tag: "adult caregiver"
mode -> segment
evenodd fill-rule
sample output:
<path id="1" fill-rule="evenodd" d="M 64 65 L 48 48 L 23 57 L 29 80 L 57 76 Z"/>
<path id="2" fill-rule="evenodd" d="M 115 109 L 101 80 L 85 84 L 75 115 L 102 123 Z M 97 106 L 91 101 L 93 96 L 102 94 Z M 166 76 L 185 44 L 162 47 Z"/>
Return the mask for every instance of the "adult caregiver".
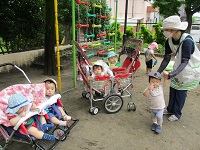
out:
<path id="1" fill-rule="evenodd" d="M 171 59 L 171 55 L 173 54 L 175 55 L 175 59 L 173 68 L 172 72 L 169 73 L 165 75 L 165 78 L 170 79 L 171 79 L 170 87 L 169 100 L 167 108 L 165 114 L 171 114 L 171 116 L 167 119 L 170 121 L 175 121 L 181 118 L 182 112 L 181 112 L 185 102 L 187 95 L 187 91 L 195 88 L 199 85 L 200 73 L 200 52 L 197 47 L 193 38 L 188 34 L 184 32 L 188 26 L 188 22 L 181 22 L 180 17 L 178 16 L 171 16 L 163 20 L 163 27 L 164 31 L 163 33 L 164 35 L 167 39 L 165 45 L 165 55 L 163 60 L 158 70 L 161 73 L 166 67 Z"/>

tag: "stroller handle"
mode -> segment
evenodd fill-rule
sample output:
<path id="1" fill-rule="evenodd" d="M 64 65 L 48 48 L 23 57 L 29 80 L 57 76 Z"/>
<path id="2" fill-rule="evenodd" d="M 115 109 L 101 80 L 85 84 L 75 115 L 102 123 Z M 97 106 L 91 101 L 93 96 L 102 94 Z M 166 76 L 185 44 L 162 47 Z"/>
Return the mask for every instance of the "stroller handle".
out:
<path id="1" fill-rule="evenodd" d="M 0 67 L 2 67 L 10 65 L 14 67 L 20 71 L 25 77 L 30 84 L 31 82 L 24 71 L 16 65 L 12 63 L 9 62 L 7 63 L 0 64 Z"/>

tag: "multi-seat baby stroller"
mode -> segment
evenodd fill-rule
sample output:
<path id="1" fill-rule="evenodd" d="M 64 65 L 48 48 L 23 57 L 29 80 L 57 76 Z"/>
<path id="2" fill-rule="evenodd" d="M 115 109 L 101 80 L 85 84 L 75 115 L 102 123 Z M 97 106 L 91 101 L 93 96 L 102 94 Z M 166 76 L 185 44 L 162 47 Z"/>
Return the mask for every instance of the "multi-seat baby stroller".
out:
<path id="1" fill-rule="evenodd" d="M 142 40 L 135 40 L 131 39 L 131 40 L 125 42 L 119 57 L 126 53 L 127 56 L 121 68 L 114 69 L 113 72 L 115 75 L 114 77 L 102 76 L 95 77 L 94 80 L 88 81 L 87 78 L 91 73 L 91 65 L 85 53 L 78 42 L 74 41 L 73 41 L 77 48 L 77 67 L 79 72 L 83 79 L 84 83 L 84 91 L 82 92 L 82 96 L 88 98 L 90 101 L 91 106 L 90 104 L 89 112 L 93 114 L 97 114 L 98 112 L 98 107 L 94 106 L 93 107 L 93 102 L 99 101 L 103 101 L 105 110 L 109 113 L 115 113 L 119 111 L 122 107 L 123 105 L 123 97 L 130 97 L 131 100 L 132 98 L 132 90 L 133 76 L 136 71 L 140 66 L 139 56 L 142 44 Z M 132 110 L 130 109 L 136 110 L 134 103 L 130 101 L 128 104 L 128 110 Z M 132 46 L 129 44 L 133 44 Z"/>
<path id="2" fill-rule="evenodd" d="M 6 88 L 0 91 L 0 132 L 2 136 L 5 140 L 5 144 L 1 146 L 3 150 L 7 148 L 13 141 L 23 143 L 30 144 L 30 145 L 35 147 L 36 150 L 46 150 L 53 149 L 62 141 L 66 139 L 71 129 L 77 124 L 78 120 L 72 120 L 71 124 L 69 126 L 65 127 L 57 125 L 55 125 L 49 121 L 47 113 L 46 115 L 45 113 L 47 123 L 51 124 L 52 128 L 46 131 L 45 132 L 45 133 L 52 134 L 55 136 L 56 140 L 54 141 L 40 140 L 28 134 L 27 130 L 24 125 L 23 122 L 29 118 L 33 116 L 36 121 L 39 129 L 40 125 L 40 121 L 37 120 L 37 116 L 42 114 L 43 116 L 44 109 L 50 106 L 54 107 L 54 105 L 57 105 L 64 108 L 62 103 L 60 100 L 62 95 L 58 94 L 57 94 L 51 97 L 48 101 L 44 101 L 45 95 L 45 83 L 34 84 L 30 82 L 29 78 L 27 76 L 23 70 L 17 66 L 11 63 L 6 63 L 4 64 L 0 64 L 0 67 L 8 66 L 12 66 L 23 73 L 23 74 L 28 81 L 30 83 L 26 84 L 16 84 L 9 86 Z M 37 109 L 34 111 L 29 111 L 26 115 L 26 116 L 21 118 L 14 127 L 10 125 L 10 122 L 6 113 L 5 112 L 8 106 L 8 99 L 14 94 L 21 94 L 29 100 L 30 100 L 34 101 L 37 105 Z M 60 119 L 61 119 L 61 114 L 57 113 L 55 116 Z"/>

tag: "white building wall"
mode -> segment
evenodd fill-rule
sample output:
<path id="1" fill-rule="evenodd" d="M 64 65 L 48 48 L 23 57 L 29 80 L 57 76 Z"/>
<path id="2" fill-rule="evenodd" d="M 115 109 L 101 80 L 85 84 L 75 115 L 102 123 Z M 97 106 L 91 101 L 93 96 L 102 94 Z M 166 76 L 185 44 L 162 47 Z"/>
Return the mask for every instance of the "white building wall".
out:
<path id="1" fill-rule="evenodd" d="M 138 0 L 128 0 L 128 5 L 127 20 L 127 24 L 134 24 L 140 21 L 140 23 L 146 23 L 146 21 L 150 22 L 151 20 L 151 23 L 155 22 L 155 20 L 159 21 L 159 15 L 157 19 L 155 19 L 156 15 L 157 17 L 156 12 L 147 13 L 147 6 L 151 6 L 151 5 L 150 1 Z M 118 0 L 118 22 L 122 23 L 124 22 L 125 14 L 125 10 L 126 0 Z M 112 8 L 111 15 L 113 19 L 115 18 L 116 14 L 116 0 L 106 0 L 108 7 Z M 130 22 L 131 20 L 132 22 L 132 23 Z M 129 19 L 129 23 L 128 21 Z"/>

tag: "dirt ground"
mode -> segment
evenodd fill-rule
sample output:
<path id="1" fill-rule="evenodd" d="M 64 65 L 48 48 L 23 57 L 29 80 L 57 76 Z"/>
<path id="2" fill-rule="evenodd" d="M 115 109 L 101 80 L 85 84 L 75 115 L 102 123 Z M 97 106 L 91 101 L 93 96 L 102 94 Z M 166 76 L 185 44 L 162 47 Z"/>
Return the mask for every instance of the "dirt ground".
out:
<path id="1" fill-rule="evenodd" d="M 73 84 L 72 69 L 71 65 L 62 69 L 62 100 L 68 113 L 74 117 L 80 120 L 76 126 L 71 131 L 67 139 L 59 144 L 55 149 L 58 150 L 117 150 L 187 150 L 200 150 L 200 116 L 199 118 L 200 110 L 200 102 L 199 98 L 200 94 L 200 86 L 196 89 L 189 91 L 186 103 L 183 109 L 183 114 L 180 120 L 173 122 L 168 121 L 168 116 L 164 116 L 163 131 L 160 135 L 156 134 L 150 130 L 151 123 L 150 114 L 148 110 L 148 100 L 141 94 L 148 84 L 148 78 L 145 72 L 144 56 L 142 54 L 140 57 L 142 64 L 134 80 L 133 99 L 136 106 L 136 111 L 128 111 L 127 108 L 128 98 L 124 98 L 124 104 L 121 110 L 115 114 L 107 114 L 104 110 L 102 101 L 94 103 L 100 110 L 97 115 L 92 115 L 88 112 L 90 105 L 89 100 L 81 96 L 83 89 L 82 82 L 77 81 L 77 88 L 73 90 Z M 14 77 L 15 73 L 13 71 L 5 75 L 6 74 L 0 75 L 1 78 L 0 83 L 2 89 L 12 84 L 19 82 L 26 83 L 23 76 L 22 77 L 17 74 L 17 77 Z M 41 83 L 47 76 L 43 76 L 43 70 L 38 68 L 26 68 L 25 71 L 30 80 L 34 83 Z M 27 145 L 15 142 L 9 145 L 8 150 L 23 150 L 28 149 L 30 150 L 35 149 Z M 169 86 L 165 87 L 165 99 L 167 104 L 168 100 Z M 159 58 L 159 64 L 153 68 L 155 71 L 163 58 Z M 0 135 L 0 143 L 4 142 L 3 139 Z M 52 78 L 58 79 L 56 76 Z"/>

